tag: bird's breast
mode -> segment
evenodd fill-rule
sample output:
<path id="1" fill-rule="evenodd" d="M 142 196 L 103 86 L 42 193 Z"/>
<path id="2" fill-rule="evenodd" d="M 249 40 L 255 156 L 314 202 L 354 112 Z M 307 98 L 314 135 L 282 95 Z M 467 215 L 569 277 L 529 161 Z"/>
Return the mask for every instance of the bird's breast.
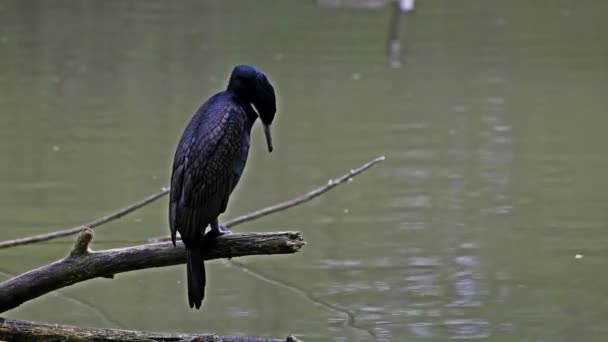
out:
<path id="1" fill-rule="evenodd" d="M 235 188 L 241 177 L 245 167 L 248 156 L 249 149 L 250 145 L 250 134 L 251 126 L 247 127 L 246 126 L 242 136 L 240 149 L 239 154 L 235 162 L 233 169 L 234 178 L 233 185 L 233 189 Z"/>

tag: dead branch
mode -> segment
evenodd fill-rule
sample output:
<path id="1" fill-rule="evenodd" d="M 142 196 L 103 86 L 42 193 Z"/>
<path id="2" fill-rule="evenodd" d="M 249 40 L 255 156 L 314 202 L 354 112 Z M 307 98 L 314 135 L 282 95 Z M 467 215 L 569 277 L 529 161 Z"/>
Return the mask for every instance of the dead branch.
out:
<path id="1" fill-rule="evenodd" d="M 382 156 L 372 160 L 356 169 L 351 169 L 347 174 L 335 179 L 331 179 L 324 185 L 304 194 L 286 201 L 237 217 L 222 223 L 227 227 L 232 227 L 267 215 L 287 209 L 309 201 L 350 180 L 355 176 L 361 173 L 386 159 Z M 148 239 L 152 242 L 162 242 L 171 240 L 170 236 L 164 236 Z"/>
<path id="2" fill-rule="evenodd" d="M 134 341 L 142 342 L 145 341 L 153 342 L 157 341 L 210 342 L 298 342 L 297 338 L 290 336 L 282 339 L 249 337 L 239 336 L 219 336 L 214 334 L 156 333 L 151 333 L 136 331 L 112 329 L 90 328 L 16 320 L 0 318 L 0 339 L 11 341 L 32 341 L 36 340 L 53 341 Z"/>
<path id="3" fill-rule="evenodd" d="M 380 162 L 385 160 L 385 156 L 381 156 L 355 169 L 351 169 L 348 173 L 336 179 L 330 179 L 327 184 L 302 195 L 286 201 L 258 210 L 248 214 L 237 217 L 226 222 L 224 224 L 231 227 L 280 211 L 288 209 L 292 207 L 309 201 L 345 182 L 349 181 L 355 176 L 370 168 Z"/>
<path id="4" fill-rule="evenodd" d="M 159 192 L 106 216 L 95 219 L 90 222 L 68 229 L 5 241 L 0 241 L 0 249 L 50 240 L 76 234 L 87 227 L 92 229 L 119 218 L 133 211 L 151 203 L 169 193 L 169 187 L 165 187 Z M 227 226 L 233 226 L 259 218 L 309 201 L 343 183 L 385 159 L 383 156 L 375 159 L 348 173 L 337 179 L 330 179 L 327 184 L 311 191 L 305 194 L 284 202 L 273 205 L 232 219 L 223 223 Z M 149 239 L 153 242 L 168 241 L 168 236 Z"/>
<path id="5" fill-rule="evenodd" d="M 94 235 L 91 229 L 84 229 L 78 239 L 76 245 L 70 255 L 63 259 L 12 278 L 0 283 L 0 313 L 14 308 L 27 301 L 63 287 L 69 286 L 82 281 L 99 277 L 112 278 L 114 274 L 143 269 L 175 265 L 185 263 L 185 250 L 181 242 L 175 247 L 170 243 L 159 243 L 99 251 L 89 251 L 88 245 Z M 218 237 L 206 250 L 204 256 L 205 260 L 253 255 L 286 254 L 297 252 L 305 243 L 299 232 L 273 232 L 271 233 L 237 233 Z"/>
<path id="6" fill-rule="evenodd" d="M 91 229 L 125 216 L 129 213 L 149 204 L 164 196 L 169 192 L 169 188 L 162 188 L 162 190 L 141 200 L 115 212 L 93 220 L 87 223 L 68 229 L 25 237 L 12 240 L 0 241 L 0 249 L 50 240 L 53 239 L 67 236 L 77 234 L 83 229 L 87 227 Z"/>

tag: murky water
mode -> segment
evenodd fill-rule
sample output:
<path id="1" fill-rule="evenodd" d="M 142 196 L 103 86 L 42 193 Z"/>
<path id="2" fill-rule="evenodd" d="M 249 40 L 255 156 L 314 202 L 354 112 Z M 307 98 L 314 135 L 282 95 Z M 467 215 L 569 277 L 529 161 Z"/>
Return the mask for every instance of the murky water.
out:
<path id="1" fill-rule="evenodd" d="M 79 325 L 161 331 L 196 331 L 281 337 L 293 332 L 308 341 L 443 341 L 451 338 L 502 341 L 606 341 L 607 335 L 608 194 L 605 190 L 608 92 L 607 1 L 418 1 L 415 12 L 400 15 L 398 64 L 387 56 L 392 7 L 354 8 L 320 6 L 316 1 L 25 1 L 0 1 L 0 239 L 14 238 L 76 225 L 140 199 L 168 183 L 172 155 L 181 131 L 200 102 L 223 88 L 234 63 L 253 63 L 268 73 L 278 92 L 279 112 L 274 128 L 276 151 L 268 156 L 259 127 L 255 128 L 248 169 L 231 202 L 227 218 L 298 195 L 377 156 L 386 155 L 388 161 L 314 202 L 238 227 L 237 231 L 300 230 L 309 243 L 299 255 L 254 257 L 237 260 L 240 266 L 217 261 L 208 265 L 209 291 L 203 312 L 187 309 L 183 267 L 149 270 L 89 281 L 42 297 L 5 314 L 9 317 Z M 166 199 L 96 231 L 94 249 L 140 244 L 150 237 L 168 233 Z M 65 256 L 74 238 L 66 239 L 0 251 L 2 279 Z"/>

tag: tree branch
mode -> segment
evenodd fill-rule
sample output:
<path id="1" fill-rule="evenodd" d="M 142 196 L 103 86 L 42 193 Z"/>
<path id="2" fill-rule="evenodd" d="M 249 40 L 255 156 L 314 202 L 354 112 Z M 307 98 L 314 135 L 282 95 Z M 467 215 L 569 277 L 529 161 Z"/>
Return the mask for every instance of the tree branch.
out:
<path id="1" fill-rule="evenodd" d="M 159 192 L 115 212 L 111 214 L 95 219 L 90 222 L 68 229 L 25 237 L 12 240 L 0 241 L 0 249 L 22 245 L 40 242 L 76 234 L 87 227 L 92 229 L 109 222 L 124 216 L 131 212 L 151 203 L 169 193 L 169 187 L 165 187 Z M 270 206 L 235 218 L 223 223 L 227 226 L 233 226 L 259 218 L 307 202 L 320 195 L 347 181 L 385 159 L 383 156 L 377 158 L 350 172 L 337 179 L 332 179 L 325 185 L 305 194 L 287 201 Z M 169 241 L 168 236 L 149 239 L 154 242 Z"/>
<path id="2" fill-rule="evenodd" d="M 113 213 L 101 217 L 84 224 L 68 229 L 25 237 L 12 240 L 0 241 L 0 249 L 50 240 L 53 239 L 78 234 L 83 228 L 88 228 L 92 229 L 99 226 L 125 216 L 129 213 L 149 204 L 164 196 L 169 192 L 169 188 L 165 187 L 160 191 Z"/>
<path id="3" fill-rule="evenodd" d="M 372 160 L 356 169 L 352 169 L 346 174 L 336 179 L 331 179 L 324 185 L 304 194 L 286 201 L 237 217 L 222 223 L 227 227 L 232 227 L 273 213 L 287 209 L 309 201 L 327 192 L 341 184 L 351 180 L 355 176 L 361 173 L 375 165 L 385 160 L 385 156 L 381 156 Z M 149 242 L 162 242 L 171 240 L 170 236 L 149 238 Z"/>
<path id="4" fill-rule="evenodd" d="M 90 279 L 101 277 L 111 278 L 114 274 L 142 269 L 175 265 L 185 263 L 185 249 L 180 241 L 175 248 L 171 242 L 142 245 L 132 247 L 97 251 L 88 251 L 87 247 L 93 235 L 91 229 L 84 229 L 77 241 L 75 248 L 66 258 L 20 275 L 0 283 L 0 313 L 14 308 L 25 302 L 57 289 Z M 205 260 L 253 255 L 276 254 L 287 254 L 297 252 L 305 243 L 299 232 L 275 232 L 271 233 L 242 233 L 226 235 L 213 240 L 204 253 Z"/>
<path id="5" fill-rule="evenodd" d="M 378 163 L 385 160 L 385 156 L 381 156 L 355 169 L 351 169 L 348 173 L 336 179 L 330 179 L 327 184 L 311 191 L 307 193 L 286 201 L 234 218 L 224 223 L 227 226 L 231 227 L 280 211 L 288 209 L 292 207 L 309 201 L 332 189 L 341 184 L 351 180 L 355 176 L 363 172 Z"/>
<path id="6" fill-rule="evenodd" d="M 179 333 L 175 334 L 163 333 L 149 333 L 137 331 L 111 329 L 87 328 L 64 325 L 15 320 L 0 318 L 0 338 L 12 341 L 31 341 L 35 340 L 54 341 L 136 341 L 140 342 L 147 341 L 152 342 L 156 341 L 211 342 L 298 342 L 299 340 L 292 336 L 282 339 L 261 338 L 237 336 L 218 336 L 214 334 L 191 334 Z"/>

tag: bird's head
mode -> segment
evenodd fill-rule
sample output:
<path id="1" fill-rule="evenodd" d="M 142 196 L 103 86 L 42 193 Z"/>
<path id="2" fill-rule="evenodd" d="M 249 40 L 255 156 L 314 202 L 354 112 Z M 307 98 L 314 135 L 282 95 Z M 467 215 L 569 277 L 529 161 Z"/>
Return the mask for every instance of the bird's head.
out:
<path id="1" fill-rule="evenodd" d="M 274 89 L 264 73 L 249 65 L 238 65 L 233 69 L 228 86 L 228 90 L 232 91 L 247 102 L 253 104 L 261 120 L 263 125 L 269 152 L 273 151 L 272 138 L 270 128 L 276 112 L 276 99 Z"/>

